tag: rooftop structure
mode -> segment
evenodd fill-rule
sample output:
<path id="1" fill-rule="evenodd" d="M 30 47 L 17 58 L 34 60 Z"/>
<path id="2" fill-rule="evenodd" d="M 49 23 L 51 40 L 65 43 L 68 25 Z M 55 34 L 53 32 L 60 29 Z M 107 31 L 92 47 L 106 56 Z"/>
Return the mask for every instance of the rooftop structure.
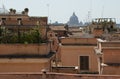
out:
<path id="1" fill-rule="evenodd" d="M 89 25 L 87 29 L 88 29 L 89 33 L 95 34 L 93 35 L 96 37 L 102 37 L 103 34 L 114 33 L 117 31 L 116 25 L 116 21 L 115 18 L 95 18 L 97 19 L 93 19 L 92 23 Z"/>

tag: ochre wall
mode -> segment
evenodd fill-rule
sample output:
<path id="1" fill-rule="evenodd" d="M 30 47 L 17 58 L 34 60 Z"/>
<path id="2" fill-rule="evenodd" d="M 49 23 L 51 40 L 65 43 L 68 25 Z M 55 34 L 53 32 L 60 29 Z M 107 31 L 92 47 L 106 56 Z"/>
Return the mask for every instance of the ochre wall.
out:
<path id="1" fill-rule="evenodd" d="M 60 52 L 61 56 L 61 60 L 62 66 L 76 66 L 81 67 L 79 66 L 80 62 L 80 56 L 89 56 L 89 72 L 97 72 L 98 70 L 98 65 L 97 58 L 94 52 L 94 48 L 93 50 L 94 46 L 74 46 L 70 45 L 72 46 L 68 45 L 70 46 L 61 46 L 61 51 Z"/>
<path id="2" fill-rule="evenodd" d="M 103 67 L 103 71 L 102 74 L 107 75 L 120 75 L 120 66 L 105 66 L 107 67 Z"/>
<path id="3" fill-rule="evenodd" d="M 113 42 L 109 41 L 111 42 L 101 42 L 102 47 L 120 47 L 120 42 Z"/>
<path id="4" fill-rule="evenodd" d="M 120 64 L 120 48 L 108 48 L 104 49 L 103 47 L 102 51 L 103 49 L 103 63 L 107 64 L 107 66 L 103 67 L 103 73 L 101 74 L 114 75 L 120 75 L 120 67 L 119 62 Z"/>
<path id="5" fill-rule="evenodd" d="M 49 59 L 0 59 L 0 73 L 3 72 L 1 73 L 8 72 L 6 73 L 15 72 L 39 72 L 43 69 L 48 69 L 49 71 L 50 67 Z"/>
<path id="6" fill-rule="evenodd" d="M 101 61 L 102 66 L 101 64 L 101 70 L 102 74 L 113 75 L 120 75 L 120 42 L 118 41 L 103 41 L 105 42 L 101 41 L 97 44 L 99 44 L 98 47 L 98 48 L 101 52 L 102 53 L 101 58 L 102 56 L 102 63 Z"/>
<path id="7" fill-rule="evenodd" d="M 102 49 L 103 51 L 103 63 L 120 63 L 120 48 L 105 48 L 107 49 Z"/>
<path id="8" fill-rule="evenodd" d="M 98 43 L 97 42 L 96 38 L 71 38 L 67 37 L 69 38 L 62 38 L 61 41 L 62 44 L 70 44 L 68 45 L 73 44 L 89 44 L 90 46 L 90 44 L 94 45 Z"/>
<path id="9" fill-rule="evenodd" d="M 39 44 L 41 45 L 35 44 L 0 44 L 0 55 L 5 55 L 16 54 L 20 55 L 18 54 L 32 54 L 36 55 L 34 54 L 39 55 L 47 55 L 49 53 L 50 49 L 50 45 L 48 44 Z"/>

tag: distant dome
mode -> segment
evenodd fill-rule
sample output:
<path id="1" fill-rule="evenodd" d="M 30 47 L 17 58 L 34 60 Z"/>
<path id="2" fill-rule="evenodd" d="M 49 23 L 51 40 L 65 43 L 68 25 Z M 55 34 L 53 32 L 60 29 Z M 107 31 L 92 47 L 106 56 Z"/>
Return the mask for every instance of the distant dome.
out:
<path id="1" fill-rule="evenodd" d="M 74 12 L 73 13 L 73 14 L 70 18 L 68 24 L 68 25 L 73 26 L 75 26 L 79 24 L 79 22 L 78 18 Z"/>

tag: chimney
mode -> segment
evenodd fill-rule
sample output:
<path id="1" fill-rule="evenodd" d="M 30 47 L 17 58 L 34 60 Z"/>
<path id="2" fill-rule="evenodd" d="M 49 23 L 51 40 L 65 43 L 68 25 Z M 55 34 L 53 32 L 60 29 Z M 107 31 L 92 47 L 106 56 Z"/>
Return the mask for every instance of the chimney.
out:
<path id="1" fill-rule="evenodd" d="M 12 8 L 8 9 L 11 11 L 8 13 L 13 14 L 14 14 L 13 9 Z"/>
<path id="2" fill-rule="evenodd" d="M 25 15 L 28 15 L 29 9 L 27 8 L 24 9 Z"/>
<path id="3" fill-rule="evenodd" d="M 25 14 L 24 10 L 23 12 L 22 10 L 22 14 Z"/>
<path id="4" fill-rule="evenodd" d="M 16 14 L 16 10 L 14 8 L 13 10 L 13 14 Z"/>

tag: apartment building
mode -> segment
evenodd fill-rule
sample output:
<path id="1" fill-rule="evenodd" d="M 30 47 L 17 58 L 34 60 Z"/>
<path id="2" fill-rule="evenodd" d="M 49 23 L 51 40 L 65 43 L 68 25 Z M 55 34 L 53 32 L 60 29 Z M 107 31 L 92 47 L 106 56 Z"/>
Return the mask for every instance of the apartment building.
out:
<path id="1" fill-rule="evenodd" d="M 97 47 L 95 49 L 95 53 L 96 53 L 98 57 L 99 67 L 99 72 L 100 74 L 113 75 L 120 75 L 120 71 L 119 73 L 120 69 L 120 57 L 119 59 L 120 53 L 119 54 L 120 50 L 120 42 L 118 41 L 112 41 L 114 40 L 110 41 L 109 41 L 98 39 Z"/>
<path id="2" fill-rule="evenodd" d="M 87 73 L 96 74 L 98 73 L 98 64 L 96 54 L 94 52 L 94 47 L 96 46 L 97 42 L 96 38 L 80 38 L 64 37 L 66 38 L 61 38 L 61 44 L 59 48 L 60 48 L 60 49 L 58 53 L 59 61 L 57 64 L 58 65 L 53 67 L 53 71 L 58 72 L 74 73 L 85 73 L 83 74 Z"/>

